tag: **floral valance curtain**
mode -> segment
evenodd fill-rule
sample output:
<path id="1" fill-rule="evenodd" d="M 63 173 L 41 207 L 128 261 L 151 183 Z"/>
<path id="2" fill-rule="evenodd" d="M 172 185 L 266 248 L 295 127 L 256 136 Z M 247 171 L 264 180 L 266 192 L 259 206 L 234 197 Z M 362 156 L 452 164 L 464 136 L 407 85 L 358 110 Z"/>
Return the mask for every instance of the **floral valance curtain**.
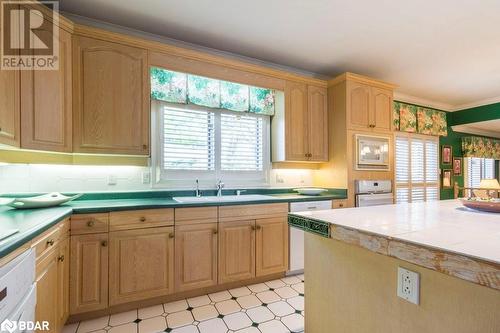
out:
<path id="1" fill-rule="evenodd" d="M 193 104 L 213 108 L 225 109 L 234 111 L 255 113 L 269 115 L 274 115 L 275 104 L 274 100 L 275 92 L 271 89 L 261 88 L 184 73 L 176 72 L 160 68 L 153 67 L 151 70 L 151 98 L 172 103 Z"/>
<path id="2" fill-rule="evenodd" d="M 472 136 L 467 137 L 462 137 L 462 148 L 463 156 L 466 157 L 492 158 L 496 160 L 500 160 L 500 140 L 489 138 L 480 137 Z"/>
<path id="3" fill-rule="evenodd" d="M 393 109 L 394 113 L 393 117 L 395 129 L 400 131 L 430 135 L 441 136 L 447 136 L 447 127 L 446 112 L 435 110 L 417 106 L 395 101 Z"/>

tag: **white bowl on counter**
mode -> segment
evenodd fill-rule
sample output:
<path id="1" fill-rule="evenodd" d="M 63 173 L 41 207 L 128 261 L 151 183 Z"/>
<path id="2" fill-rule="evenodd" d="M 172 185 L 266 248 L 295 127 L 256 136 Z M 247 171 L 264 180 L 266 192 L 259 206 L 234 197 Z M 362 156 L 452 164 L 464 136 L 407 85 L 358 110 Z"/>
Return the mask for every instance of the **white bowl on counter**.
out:
<path id="1" fill-rule="evenodd" d="M 327 189 L 319 188 L 298 188 L 293 190 L 296 191 L 300 194 L 303 195 L 316 196 L 328 191 Z"/>

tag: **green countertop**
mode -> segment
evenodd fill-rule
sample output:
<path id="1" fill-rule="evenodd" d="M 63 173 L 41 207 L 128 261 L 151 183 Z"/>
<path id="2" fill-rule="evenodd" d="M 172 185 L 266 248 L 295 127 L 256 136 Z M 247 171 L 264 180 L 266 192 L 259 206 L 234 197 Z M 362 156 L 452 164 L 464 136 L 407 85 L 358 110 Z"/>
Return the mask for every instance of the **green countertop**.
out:
<path id="1" fill-rule="evenodd" d="M 171 192 L 140 192 L 115 194 L 87 195 L 85 200 L 77 200 L 57 207 L 41 209 L 19 210 L 8 207 L 0 207 L 0 237 L 12 230 L 19 230 L 15 234 L 0 240 L 0 258 L 10 253 L 25 243 L 31 240 L 54 225 L 73 214 L 94 213 L 104 213 L 113 211 L 134 210 L 156 208 L 170 208 L 189 207 L 235 205 L 255 204 L 289 202 L 300 202 L 324 200 L 346 199 L 345 190 L 331 190 L 324 194 L 316 196 L 305 196 L 290 192 L 284 192 L 268 194 L 271 198 L 260 200 L 238 201 L 224 201 L 201 203 L 177 203 L 171 196 L 159 197 L 163 194 L 171 194 Z"/>

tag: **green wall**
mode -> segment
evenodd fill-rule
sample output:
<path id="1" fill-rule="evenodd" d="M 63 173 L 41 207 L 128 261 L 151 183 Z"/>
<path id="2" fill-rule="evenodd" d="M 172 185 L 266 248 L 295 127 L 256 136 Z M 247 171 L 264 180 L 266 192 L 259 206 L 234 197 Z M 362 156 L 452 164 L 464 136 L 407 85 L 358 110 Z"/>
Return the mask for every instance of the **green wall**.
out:
<path id="1" fill-rule="evenodd" d="M 448 137 L 440 137 L 440 146 L 444 145 L 448 145 L 452 146 L 453 156 L 458 157 L 462 157 L 461 138 L 465 136 L 469 136 L 471 135 L 466 133 L 454 132 L 451 128 L 451 126 L 495 119 L 500 119 L 500 103 L 488 105 L 447 113 L 448 133 Z M 441 200 L 449 199 L 453 199 L 453 189 L 441 189 L 440 196 Z M 452 182 L 458 182 L 459 186 L 463 186 L 464 184 L 463 172 L 461 176 L 454 176 Z M 441 170 L 446 169 L 451 169 L 452 167 L 448 165 L 440 165 Z M 498 170 L 498 160 L 496 169 Z"/>

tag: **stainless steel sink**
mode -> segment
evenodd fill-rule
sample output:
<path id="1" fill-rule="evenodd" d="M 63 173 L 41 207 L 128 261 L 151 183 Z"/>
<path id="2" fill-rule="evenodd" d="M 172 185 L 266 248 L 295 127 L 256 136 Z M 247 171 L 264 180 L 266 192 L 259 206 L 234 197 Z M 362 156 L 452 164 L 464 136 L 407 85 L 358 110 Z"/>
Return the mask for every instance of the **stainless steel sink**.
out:
<path id="1" fill-rule="evenodd" d="M 180 203 L 200 203 L 223 202 L 228 202 L 249 201 L 253 201 L 266 200 L 273 199 L 273 197 L 267 195 L 253 194 L 247 195 L 226 195 L 218 197 L 216 196 L 194 197 L 196 196 L 188 197 L 173 197 L 173 201 L 174 200 Z"/>

